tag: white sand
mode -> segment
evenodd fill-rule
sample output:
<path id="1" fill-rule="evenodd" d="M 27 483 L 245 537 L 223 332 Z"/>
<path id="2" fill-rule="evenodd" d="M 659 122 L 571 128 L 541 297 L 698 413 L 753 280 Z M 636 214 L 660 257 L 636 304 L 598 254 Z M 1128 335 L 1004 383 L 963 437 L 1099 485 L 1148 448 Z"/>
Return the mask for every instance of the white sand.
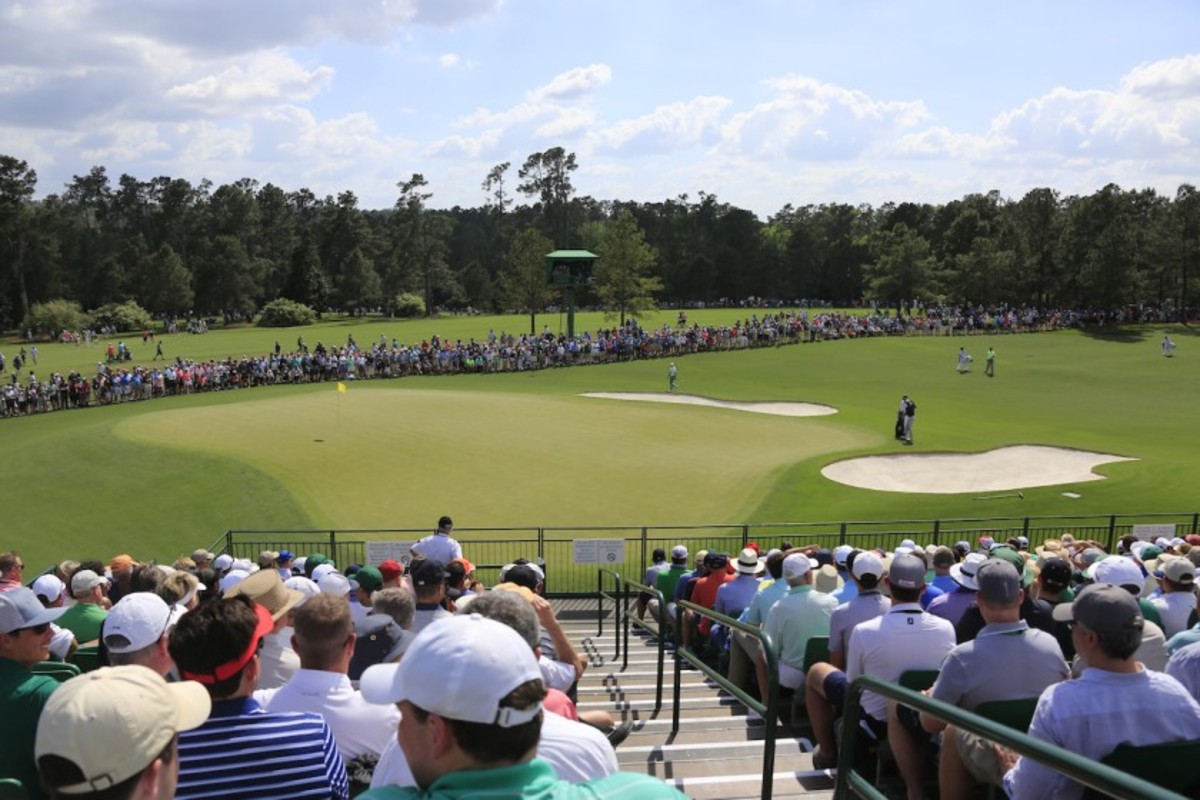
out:
<path id="1" fill-rule="evenodd" d="M 949 494 L 976 492 L 990 492 L 1102 480 L 1104 476 L 1091 472 L 1095 466 L 1138 459 L 1078 450 L 1044 446 L 1018 445 L 976 454 L 904 454 L 863 457 L 832 463 L 821 470 L 824 476 L 842 484 L 874 490 L 916 493 Z"/>
<path id="2" fill-rule="evenodd" d="M 584 397 L 634 401 L 681 404 L 711 407 L 755 413 L 794 417 L 804 417 L 836 414 L 838 409 L 826 405 L 798 402 L 743 402 L 721 401 L 697 396 L 663 393 L 625 393 L 593 392 L 583 394 Z"/>

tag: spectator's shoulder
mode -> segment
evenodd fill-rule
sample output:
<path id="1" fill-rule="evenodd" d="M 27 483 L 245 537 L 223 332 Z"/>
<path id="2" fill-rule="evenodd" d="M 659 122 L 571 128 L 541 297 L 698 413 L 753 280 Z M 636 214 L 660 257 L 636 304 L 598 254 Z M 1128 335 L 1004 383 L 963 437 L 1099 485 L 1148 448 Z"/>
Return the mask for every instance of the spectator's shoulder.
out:
<path id="1" fill-rule="evenodd" d="M 581 793 L 580 798 L 588 797 L 600 800 L 607 798 L 621 798 L 621 800 L 666 800 L 670 798 L 686 798 L 687 796 L 659 779 L 648 775 L 619 772 L 600 778 L 591 780 L 577 785 L 580 789 L 587 789 L 587 794 Z"/>

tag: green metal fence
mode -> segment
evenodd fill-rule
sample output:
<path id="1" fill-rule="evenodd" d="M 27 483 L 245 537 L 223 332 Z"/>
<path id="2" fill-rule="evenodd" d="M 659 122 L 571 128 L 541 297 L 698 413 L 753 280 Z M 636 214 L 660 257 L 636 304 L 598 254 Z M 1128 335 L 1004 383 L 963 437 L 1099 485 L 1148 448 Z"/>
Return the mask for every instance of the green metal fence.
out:
<path id="1" fill-rule="evenodd" d="M 752 541 L 765 550 L 789 542 L 797 546 L 813 544 L 831 548 L 845 542 L 861 548 L 893 548 L 906 538 L 923 545 L 952 545 L 962 539 L 972 543 L 985 535 L 1001 540 L 1020 535 L 1028 536 L 1032 545 L 1068 534 L 1078 539 L 1099 541 L 1111 552 L 1121 537 L 1131 532 L 1136 524 L 1172 525 L 1178 536 L 1200 530 L 1200 512 L 1131 514 L 957 518 L 951 519 L 851 521 L 799 523 L 756 523 L 666 526 L 535 526 L 455 529 L 455 534 L 467 557 L 477 566 L 477 578 L 489 586 L 497 580 L 500 568 L 520 557 L 539 562 L 545 570 L 548 595 L 591 595 L 595 590 L 595 570 L 601 566 L 627 576 L 642 577 L 656 547 L 668 552 L 675 544 L 684 544 L 692 554 L 704 548 L 733 554 Z M 389 529 L 285 530 L 228 530 L 210 549 L 252 559 L 261 551 L 287 549 L 303 556 L 318 551 L 333 558 L 339 566 L 365 563 L 368 542 L 412 542 L 430 533 L 427 529 L 399 528 Z M 619 551 L 603 564 L 575 562 L 577 540 L 619 540 Z"/>

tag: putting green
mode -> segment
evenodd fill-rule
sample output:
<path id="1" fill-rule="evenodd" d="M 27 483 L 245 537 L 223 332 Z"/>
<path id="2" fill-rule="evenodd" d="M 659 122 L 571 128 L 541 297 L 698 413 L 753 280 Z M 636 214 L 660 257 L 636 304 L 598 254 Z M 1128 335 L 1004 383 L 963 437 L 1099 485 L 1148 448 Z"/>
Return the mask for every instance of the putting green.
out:
<path id="1" fill-rule="evenodd" d="M 874 437 L 816 420 L 772 417 L 705 408 L 666 408 L 650 404 L 601 403 L 583 398 L 353 386 L 347 394 L 328 392 L 154 412 L 117 424 L 120 438 L 232 457 L 271 476 L 287 487 L 315 524 L 344 528 L 402 526 L 452 510 L 459 525 L 485 524 L 491 526 L 526 524 L 592 525 L 636 520 L 646 525 L 739 521 L 762 501 L 786 468 L 814 456 L 866 446 Z"/>

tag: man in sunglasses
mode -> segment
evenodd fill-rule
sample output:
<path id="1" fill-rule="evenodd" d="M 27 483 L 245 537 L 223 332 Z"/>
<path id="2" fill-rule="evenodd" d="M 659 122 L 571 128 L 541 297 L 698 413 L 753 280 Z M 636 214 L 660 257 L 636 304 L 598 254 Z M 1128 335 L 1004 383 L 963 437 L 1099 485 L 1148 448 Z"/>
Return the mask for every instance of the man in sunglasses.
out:
<path id="1" fill-rule="evenodd" d="M 42 798 L 34 757 L 34 739 L 41 710 L 58 684 L 53 678 L 33 674 L 31 670 L 36 664 L 49 658 L 49 647 L 53 634 L 49 624 L 63 613 L 63 608 L 45 608 L 31 589 L 23 587 L 0 593 L 0 718 L 5 721 L 0 727 L 0 778 L 15 778 L 21 781 L 29 798 Z"/>

